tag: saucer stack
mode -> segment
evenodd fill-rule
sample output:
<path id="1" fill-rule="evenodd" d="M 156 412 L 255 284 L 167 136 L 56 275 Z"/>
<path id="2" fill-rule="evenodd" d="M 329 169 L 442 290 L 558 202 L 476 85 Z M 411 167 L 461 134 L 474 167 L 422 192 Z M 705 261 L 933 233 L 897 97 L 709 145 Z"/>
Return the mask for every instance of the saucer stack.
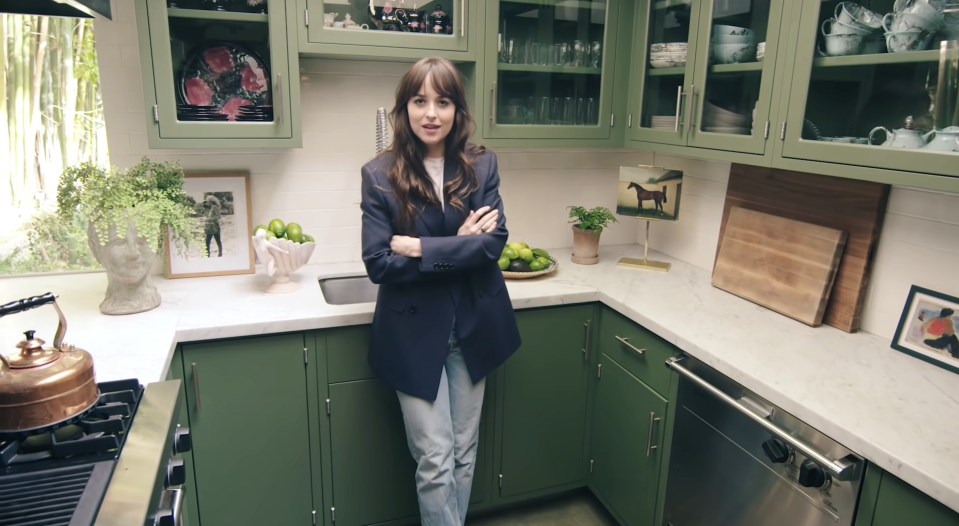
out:
<path id="1" fill-rule="evenodd" d="M 678 42 L 674 43 L 659 43 L 651 44 L 649 62 L 651 68 L 662 68 L 681 67 L 686 65 L 687 57 L 688 44 L 684 42 Z"/>
<path id="2" fill-rule="evenodd" d="M 709 101 L 704 101 L 703 111 L 702 126 L 703 131 L 714 133 L 721 133 L 743 135 L 749 135 L 753 132 L 751 128 L 753 119 L 750 115 L 737 113 L 723 108 Z"/>
<path id="3" fill-rule="evenodd" d="M 669 131 L 675 130 L 676 126 L 676 119 L 675 115 L 670 115 L 666 116 L 651 116 L 651 128 L 654 129 L 671 130 Z"/>

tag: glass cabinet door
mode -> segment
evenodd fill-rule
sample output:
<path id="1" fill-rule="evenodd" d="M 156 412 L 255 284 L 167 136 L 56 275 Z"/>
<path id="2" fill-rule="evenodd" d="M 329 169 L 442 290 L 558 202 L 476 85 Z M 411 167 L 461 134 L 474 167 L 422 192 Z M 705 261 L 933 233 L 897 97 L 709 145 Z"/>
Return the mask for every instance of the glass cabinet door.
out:
<path id="1" fill-rule="evenodd" d="M 154 114 L 161 138 L 292 138 L 290 99 L 290 74 L 285 4 L 283 0 L 249 0 L 237 1 L 215 0 L 147 0 L 154 80 L 157 104 Z"/>
<path id="2" fill-rule="evenodd" d="M 308 38 L 309 42 L 453 51 L 468 51 L 468 18 L 469 0 L 428 0 L 424 3 L 413 0 L 308 0 Z"/>
<path id="3" fill-rule="evenodd" d="M 616 16 L 609 16 L 618 12 L 618 0 L 489 0 L 488 9 L 486 64 L 490 111 L 485 120 L 485 137 L 493 138 L 608 138 L 610 134 L 612 79 L 607 70 L 614 64 L 613 43 L 616 29 Z"/>
<path id="4" fill-rule="evenodd" d="M 694 113 L 690 117 L 690 133 L 687 145 L 757 154 L 764 153 L 769 130 L 769 118 L 777 44 L 783 5 L 783 0 L 704 0 L 702 4 L 700 31 L 701 37 L 697 45 L 696 80 L 692 89 Z"/>
<path id="5" fill-rule="evenodd" d="M 630 103 L 631 113 L 634 117 L 630 137 L 634 140 L 677 145 L 685 145 L 688 137 L 688 118 L 691 112 L 687 103 L 692 101 L 688 95 L 693 87 L 694 66 L 697 60 L 706 60 L 697 56 L 697 31 L 699 23 L 701 0 L 639 0 L 637 10 L 637 32 L 634 55 L 641 62 L 633 70 L 632 86 L 638 87 Z"/>
<path id="6" fill-rule="evenodd" d="M 794 158 L 959 177 L 959 39 L 959 0 L 862 0 L 861 4 L 825 0 L 820 2 L 805 2 L 802 7 L 799 43 L 787 117 L 783 156 Z"/>

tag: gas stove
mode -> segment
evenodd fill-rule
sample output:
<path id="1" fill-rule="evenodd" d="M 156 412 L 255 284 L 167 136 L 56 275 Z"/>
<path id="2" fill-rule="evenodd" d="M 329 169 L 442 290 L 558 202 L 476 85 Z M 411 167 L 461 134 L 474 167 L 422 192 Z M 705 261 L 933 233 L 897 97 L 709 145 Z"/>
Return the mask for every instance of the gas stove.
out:
<path id="1" fill-rule="evenodd" d="M 62 525 L 66 526 L 151 525 L 178 525 L 185 474 L 183 462 L 177 455 L 190 450 L 190 432 L 176 425 L 180 391 L 180 381 L 160 382 L 143 387 L 136 379 L 98 383 L 100 397 L 93 409 L 72 423 L 32 436 L 0 436 L 0 524 L 7 526 Z M 141 513 L 136 521 L 130 513 Z"/>

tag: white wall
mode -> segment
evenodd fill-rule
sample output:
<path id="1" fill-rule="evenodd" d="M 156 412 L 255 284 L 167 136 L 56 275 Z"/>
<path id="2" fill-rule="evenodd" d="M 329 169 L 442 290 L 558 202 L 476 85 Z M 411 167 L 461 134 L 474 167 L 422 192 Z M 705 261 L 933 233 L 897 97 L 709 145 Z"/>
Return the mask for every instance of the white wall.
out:
<path id="1" fill-rule="evenodd" d="M 262 223 L 273 217 L 299 222 L 319 242 L 313 262 L 356 261 L 360 255 L 359 169 L 373 154 L 374 119 L 376 107 L 391 108 L 395 86 L 406 64 L 301 59 L 301 74 L 304 148 L 245 152 L 228 150 L 150 150 L 146 140 L 146 111 L 143 103 L 132 2 L 113 0 L 115 21 L 95 23 L 111 161 L 118 166 L 132 165 L 145 155 L 157 160 L 179 160 L 185 169 L 238 169 L 251 171 L 253 222 Z M 498 150 L 503 195 L 511 238 L 546 248 L 569 247 L 572 243 L 565 207 L 571 205 L 615 207 L 619 165 L 657 164 L 684 170 L 685 178 L 679 222 L 653 223 L 650 247 L 707 270 L 712 270 L 729 173 L 729 164 L 655 154 L 617 150 L 503 150 Z M 891 339 L 910 286 L 915 283 L 959 297 L 959 196 L 895 187 L 892 194 L 865 306 L 863 329 Z M 643 242 L 642 222 L 624 219 L 603 233 L 602 244 Z"/>
<path id="2" fill-rule="evenodd" d="M 151 150 L 147 145 L 147 115 L 143 100 L 135 23 L 132 2 L 113 0 L 115 20 L 94 22 L 111 164 L 128 167 L 146 156 L 158 161 L 179 160 L 185 170 L 248 170 L 251 174 L 253 224 L 264 223 L 275 217 L 300 223 L 319 243 L 312 262 L 357 261 L 360 256 L 360 167 L 374 155 L 375 112 L 378 107 L 391 108 L 396 84 L 409 65 L 400 63 L 304 59 L 300 61 L 301 100 L 304 146 L 298 149 L 241 151 L 231 150 Z M 565 206 L 571 205 L 615 207 L 619 164 L 649 164 L 653 155 L 640 152 L 566 149 L 562 150 L 497 150 L 510 238 L 546 248 L 570 247 L 572 238 Z M 603 236 L 603 244 L 633 243 L 636 239 L 637 223 L 628 221 L 610 228 Z"/>

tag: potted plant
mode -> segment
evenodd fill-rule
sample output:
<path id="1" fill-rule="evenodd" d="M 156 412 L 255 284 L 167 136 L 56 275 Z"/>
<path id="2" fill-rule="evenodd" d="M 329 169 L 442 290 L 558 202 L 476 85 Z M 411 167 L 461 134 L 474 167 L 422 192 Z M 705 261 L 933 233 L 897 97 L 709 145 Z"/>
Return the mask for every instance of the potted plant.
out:
<path id="1" fill-rule="evenodd" d="M 599 240 L 603 229 L 607 227 L 611 222 L 618 222 L 612 212 L 604 207 L 595 207 L 588 210 L 581 206 L 569 206 L 569 217 L 573 219 L 576 224 L 572 225 L 573 235 L 573 253 L 571 259 L 574 263 L 588 265 L 595 264 L 599 262 L 598 253 Z"/>
<path id="2" fill-rule="evenodd" d="M 164 241 L 165 231 L 169 230 L 171 240 L 181 255 L 196 236 L 193 231 L 194 211 L 183 188 L 184 176 L 178 163 L 155 163 L 145 157 L 139 164 L 127 169 L 105 169 L 90 163 L 69 167 L 61 174 L 58 190 L 58 214 L 63 221 L 71 221 L 78 217 L 87 222 L 87 242 L 96 259 L 106 271 L 108 282 L 105 298 L 100 306 L 101 313 L 114 315 L 144 312 L 159 306 L 161 299 L 149 276 L 156 256 Z"/>

